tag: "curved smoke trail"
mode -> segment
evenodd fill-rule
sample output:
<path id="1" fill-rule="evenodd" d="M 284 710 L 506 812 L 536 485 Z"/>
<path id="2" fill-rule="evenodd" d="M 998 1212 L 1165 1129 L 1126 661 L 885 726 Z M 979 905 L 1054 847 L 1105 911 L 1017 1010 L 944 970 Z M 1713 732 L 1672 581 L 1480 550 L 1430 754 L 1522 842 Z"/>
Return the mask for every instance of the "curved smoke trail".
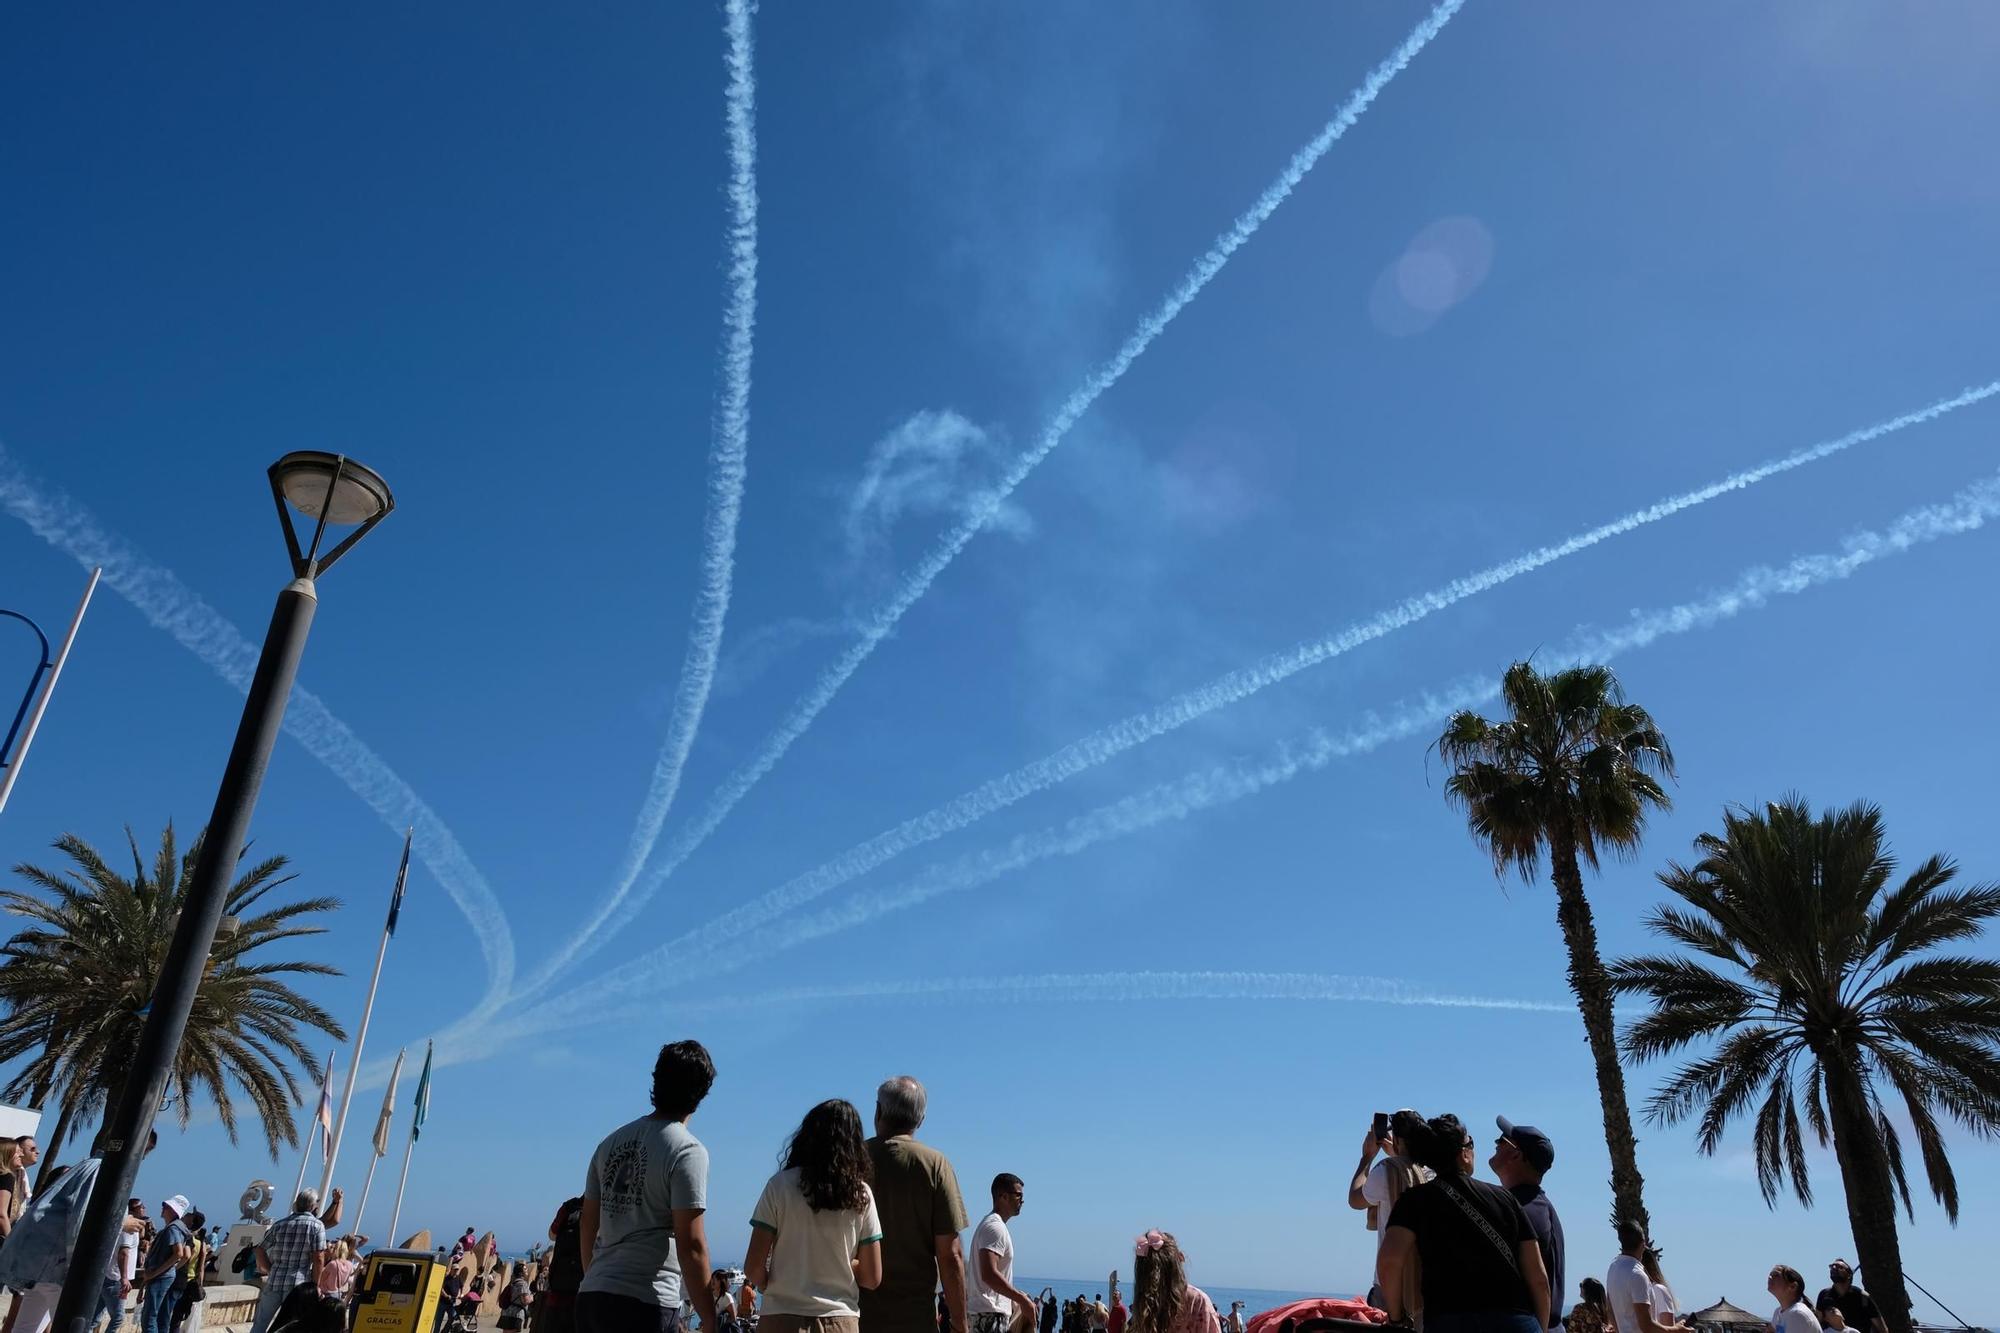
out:
<path id="1" fill-rule="evenodd" d="M 1010 468 L 995 489 L 980 497 L 964 520 L 931 548 L 915 571 L 907 576 L 892 599 L 864 622 L 860 638 L 826 670 L 749 762 L 728 775 L 699 818 L 676 834 L 662 863 L 651 873 L 618 920 L 628 920 L 728 816 L 814 722 L 852 676 L 979 531 L 989 524 L 1024 480 L 1062 441 L 1097 400 L 1121 379 L 1144 352 L 1284 202 L 1316 164 L 1357 121 L 1388 84 L 1439 33 L 1465 0 L 1442 0 L 1387 58 L 1374 68 L 1327 125 L 1294 155 L 1282 173 L 1189 270 L 1175 289 L 1131 333 L 1115 355 L 1070 394 L 1030 448 Z M 569 962 L 595 951 L 602 933 L 568 951 Z"/>
<path id="2" fill-rule="evenodd" d="M 626 898 L 657 841 L 678 789 L 714 683 L 733 583 L 733 562 L 746 479 L 757 274 L 758 202 L 756 175 L 755 90 L 752 0 L 729 0 L 725 7 L 727 54 L 726 124 L 730 163 L 729 294 L 724 317 L 721 392 L 709 462 L 708 500 L 701 571 L 688 643 L 666 738 L 613 890 L 569 942 L 538 967 L 519 995 L 536 993 L 580 952 Z"/>
<path id="3" fill-rule="evenodd" d="M 478 940 L 488 972 L 487 990 L 474 1015 L 490 1014 L 505 998 L 513 978 L 515 955 L 510 928 L 493 892 L 442 819 L 365 743 L 306 688 L 295 685 L 283 722 L 284 729 L 363 801 L 397 834 L 414 826 L 414 850 L 468 920 Z M 0 506 L 26 524 L 35 534 L 88 567 L 102 565 L 105 582 L 135 607 L 154 627 L 164 630 L 240 692 L 248 692 L 259 649 L 174 575 L 104 530 L 91 513 L 65 495 L 40 491 L 0 448 Z"/>
<path id="4" fill-rule="evenodd" d="M 1317 728 L 1282 744 L 1262 762 L 1221 765 L 1194 772 L 1047 828 L 933 866 L 904 883 L 866 893 L 833 908 L 759 934 L 729 914 L 615 970 L 583 992 L 551 1002 L 535 1014 L 537 1021 L 581 1021 L 584 1009 L 712 975 L 950 893 L 978 887 L 1041 860 L 1078 853 L 1101 843 L 1242 799 L 1342 759 L 1430 731 L 1459 709 L 1478 707 L 1498 696 L 1496 683 L 1469 681 L 1367 720 L 1359 727 L 1338 735 Z M 1689 602 L 1634 616 L 1619 628 L 1576 635 L 1555 655 L 1560 660 L 1606 661 L 1666 637 L 1705 628 L 1763 606 L 1774 596 L 1802 593 L 1922 544 L 1974 531 L 2000 518 L 2000 476 L 1969 485 L 1946 503 L 1913 509 L 1881 531 L 1864 531 L 1846 540 L 1840 553 L 1800 556 L 1782 567 L 1753 566 L 1726 589 Z"/>
<path id="5" fill-rule="evenodd" d="M 871 838 L 720 917 L 708 927 L 738 935 L 793 910 L 919 846 L 934 841 L 1271 686 L 1555 562 L 1714 499 L 2000 394 L 2000 381 L 1993 381 L 1897 416 L 1806 447 L 1640 508 L 1552 545 L 1540 547 L 1408 599 L 1324 637 L 1302 643 L 1106 727 Z"/>

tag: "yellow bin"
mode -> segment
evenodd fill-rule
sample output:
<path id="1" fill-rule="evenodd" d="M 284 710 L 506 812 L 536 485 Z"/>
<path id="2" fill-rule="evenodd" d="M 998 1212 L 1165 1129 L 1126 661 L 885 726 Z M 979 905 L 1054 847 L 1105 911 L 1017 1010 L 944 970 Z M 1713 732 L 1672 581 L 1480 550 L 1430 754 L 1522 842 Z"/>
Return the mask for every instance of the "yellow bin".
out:
<path id="1" fill-rule="evenodd" d="M 411 1250 L 382 1249 L 371 1252 L 366 1259 L 357 1301 L 354 1327 L 355 1333 L 432 1333 L 447 1265 L 432 1252 Z"/>

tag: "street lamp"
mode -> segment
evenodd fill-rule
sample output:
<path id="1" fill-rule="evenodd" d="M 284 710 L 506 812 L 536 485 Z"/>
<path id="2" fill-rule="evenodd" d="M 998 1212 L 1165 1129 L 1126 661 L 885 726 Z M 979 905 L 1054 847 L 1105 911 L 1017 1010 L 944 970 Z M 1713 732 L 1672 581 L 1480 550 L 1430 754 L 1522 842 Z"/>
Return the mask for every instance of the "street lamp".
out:
<path id="1" fill-rule="evenodd" d="M 36 635 L 40 649 L 38 662 L 4 740 L 0 742 L 0 810 L 4 809 L 52 696 L 102 573 L 102 567 L 94 569 L 60 648 L 52 658 L 48 638 L 36 622 L 20 612 L 0 608 L 0 616 L 20 620 Z"/>
<path id="2" fill-rule="evenodd" d="M 268 470 L 295 577 L 280 593 L 168 953 L 152 993 L 145 1024 L 117 1106 L 110 1109 L 101 1140 L 102 1161 L 52 1322 L 54 1333 L 87 1333 L 141 1160 L 226 904 L 227 896 L 316 607 L 315 579 L 395 508 L 389 486 L 378 474 L 340 455 L 316 451 L 288 453 Z M 291 511 L 316 521 L 307 547 L 301 548 Z M 329 524 L 354 529 L 322 555 L 321 548 Z"/>

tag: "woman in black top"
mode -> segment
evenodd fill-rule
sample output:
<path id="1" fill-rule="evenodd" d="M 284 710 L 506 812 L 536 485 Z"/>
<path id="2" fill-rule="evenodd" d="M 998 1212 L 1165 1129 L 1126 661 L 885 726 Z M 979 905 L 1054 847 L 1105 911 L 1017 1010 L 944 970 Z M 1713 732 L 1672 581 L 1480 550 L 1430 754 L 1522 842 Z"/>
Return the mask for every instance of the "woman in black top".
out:
<path id="1" fill-rule="evenodd" d="M 1402 1307 L 1406 1268 L 1419 1260 L 1424 1333 L 1543 1333 L 1551 1304 L 1548 1279 L 1533 1231 L 1520 1204 L 1504 1188 L 1471 1178 L 1474 1142 L 1454 1115 L 1428 1119 L 1421 1132 L 1399 1140 L 1403 1151 L 1434 1173 L 1434 1180 L 1405 1190 L 1390 1213 L 1378 1256 L 1378 1282 L 1392 1318 L 1405 1318 L 1417 1312 Z"/>

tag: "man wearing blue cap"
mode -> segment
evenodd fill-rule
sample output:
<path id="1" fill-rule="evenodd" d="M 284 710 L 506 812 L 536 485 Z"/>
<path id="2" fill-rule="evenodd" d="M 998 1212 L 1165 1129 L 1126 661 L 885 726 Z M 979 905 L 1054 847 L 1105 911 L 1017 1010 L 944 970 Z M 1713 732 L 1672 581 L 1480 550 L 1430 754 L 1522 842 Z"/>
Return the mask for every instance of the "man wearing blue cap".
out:
<path id="1" fill-rule="evenodd" d="M 1549 1280 L 1550 1298 L 1550 1329 L 1560 1324 L 1567 1291 L 1564 1278 L 1564 1239 L 1561 1223 L 1551 1200 L 1542 1188 L 1542 1179 L 1555 1160 L 1552 1142 L 1541 1130 L 1496 1116 L 1500 1135 L 1489 1163 L 1499 1181 L 1523 1207 L 1538 1244 Z"/>

